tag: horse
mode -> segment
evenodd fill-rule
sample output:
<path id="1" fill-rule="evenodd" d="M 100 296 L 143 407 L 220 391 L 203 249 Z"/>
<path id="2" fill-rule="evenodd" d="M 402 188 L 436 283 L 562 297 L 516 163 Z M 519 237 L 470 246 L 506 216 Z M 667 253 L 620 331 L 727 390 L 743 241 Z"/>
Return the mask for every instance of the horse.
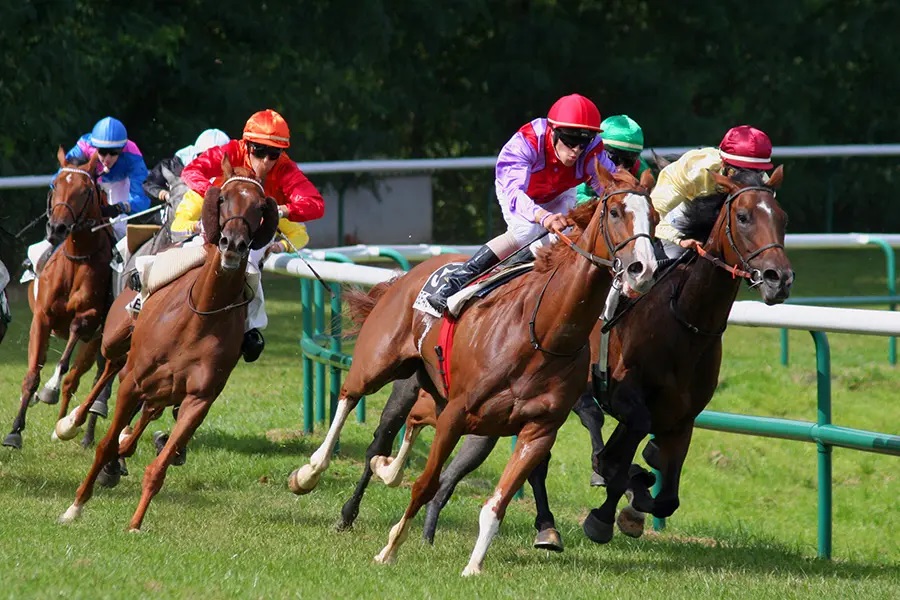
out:
<path id="1" fill-rule="evenodd" d="M 101 220 L 101 196 L 93 173 L 99 156 L 95 153 L 86 164 L 79 166 L 66 162 L 64 150 L 60 146 L 57 155 L 60 168 L 53 180 L 47 207 L 47 225 L 48 241 L 61 247 L 47 261 L 38 278 L 29 284 L 28 299 L 33 315 L 29 338 L 28 371 L 23 381 L 19 410 L 10 433 L 3 440 L 3 446 L 21 449 L 27 409 L 39 399 L 49 405 L 59 402 L 62 377 L 62 399 L 59 416 L 65 415 L 71 396 L 77 388 L 81 377 L 94 363 L 100 343 L 99 332 L 110 304 L 111 261 L 113 242 L 109 232 L 92 230 Z M 52 377 L 35 397 L 51 334 L 68 340 Z M 78 341 L 85 342 L 77 354 L 70 372 L 70 362 Z"/>
<path id="2" fill-rule="evenodd" d="M 787 300 L 794 276 L 783 247 L 787 218 L 774 196 L 784 177 L 780 166 L 766 183 L 760 174 L 738 173 L 731 179 L 716 174 L 716 181 L 727 192 L 697 199 L 687 205 L 680 229 L 687 238 L 707 241 L 634 304 L 620 313 L 611 331 L 609 345 L 610 387 L 603 408 L 621 420 L 599 457 L 607 492 L 606 503 L 590 512 L 582 528 L 594 542 L 605 543 L 611 540 L 616 507 L 624 492 L 622 481 L 628 476 L 629 485 L 637 487 L 634 478 L 626 473 L 641 439 L 651 432 L 655 436 L 654 453 L 644 452 L 645 459 L 662 474 L 661 489 L 654 500 L 644 483 L 615 520 L 621 531 L 632 538 L 641 536 L 646 512 L 661 518 L 671 516 L 679 506 L 678 494 L 681 470 L 688 452 L 695 418 L 709 404 L 716 389 L 722 357 L 722 338 L 730 311 L 742 280 L 759 290 L 763 301 L 771 305 Z M 470 435 L 463 449 L 441 477 L 441 487 L 429 505 L 426 518 L 426 539 L 433 538 L 439 512 L 460 480 L 485 460 L 497 439 Z M 534 494 L 539 516 L 550 512 L 546 495 Z M 592 344 L 592 361 L 599 359 L 599 346 Z M 583 397 L 592 401 L 596 390 L 589 388 Z M 545 468 L 537 470 L 538 478 L 547 476 Z"/>
<path id="3" fill-rule="evenodd" d="M 459 438 L 466 433 L 493 435 L 518 435 L 517 447 L 495 492 L 482 509 L 478 542 L 463 575 L 479 574 L 490 542 L 514 493 L 551 447 L 558 430 L 582 390 L 575 373 L 586 373 L 589 357 L 587 338 L 604 305 L 614 278 L 619 278 L 627 294 L 640 294 L 649 287 L 657 264 L 650 241 L 656 219 L 645 192 L 634 189 L 635 179 L 628 174 L 610 174 L 602 170 L 599 183 L 607 190 L 603 197 L 577 208 L 570 216 L 584 232 L 577 242 L 559 243 L 541 252 L 535 269 L 505 285 L 501 290 L 470 305 L 452 324 L 455 328 L 454 348 L 443 355 L 442 321 L 415 311 L 412 302 L 433 273 L 461 256 L 436 257 L 420 264 L 401 277 L 375 286 L 367 293 L 348 293 L 347 299 L 360 327 L 353 362 L 340 392 L 336 416 L 322 445 L 310 458 L 310 463 L 290 474 L 289 485 L 296 494 L 312 491 L 329 462 L 341 428 L 360 397 L 373 393 L 391 381 L 417 373 L 431 395 L 447 398 L 447 404 L 437 421 L 437 430 L 425 470 L 413 487 L 411 502 L 400 522 L 392 528 L 387 546 L 374 558 L 379 564 L 392 562 L 415 514 L 436 492 L 439 472 Z"/>
<path id="4" fill-rule="evenodd" d="M 98 443 L 93 463 L 73 502 L 58 520 L 62 523 L 69 523 L 80 517 L 102 469 L 115 471 L 119 456 L 131 456 L 145 427 L 167 406 L 180 405 L 181 409 L 170 439 L 145 471 L 140 502 L 128 528 L 133 532 L 140 529 L 150 502 L 162 487 L 167 469 L 179 448 L 184 446 L 201 423 L 228 380 L 241 355 L 242 337 L 249 299 L 245 299 L 246 269 L 250 250 L 264 247 L 273 237 L 277 228 L 278 212 L 275 200 L 265 196 L 262 184 L 245 169 L 234 170 L 225 156 L 222 162 L 224 182 L 220 186 L 211 186 L 204 197 L 202 219 L 207 253 L 203 263 L 157 291 L 146 300 L 132 332 L 132 342 L 121 377 L 113 419 L 105 437 Z M 143 410 L 133 433 L 120 445 L 119 436 L 142 403 Z"/>

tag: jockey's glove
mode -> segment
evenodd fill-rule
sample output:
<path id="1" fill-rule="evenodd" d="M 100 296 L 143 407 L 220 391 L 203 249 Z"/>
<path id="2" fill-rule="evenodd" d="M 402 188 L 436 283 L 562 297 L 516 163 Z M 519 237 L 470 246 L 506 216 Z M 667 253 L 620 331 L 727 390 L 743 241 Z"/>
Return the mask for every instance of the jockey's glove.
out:
<path id="1" fill-rule="evenodd" d="M 120 204 L 114 204 L 110 205 L 101 206 L 100 208 L 102 216 L 109 218 L 113 218 L 117 216 L 126 212 L 124 206 Z"/>

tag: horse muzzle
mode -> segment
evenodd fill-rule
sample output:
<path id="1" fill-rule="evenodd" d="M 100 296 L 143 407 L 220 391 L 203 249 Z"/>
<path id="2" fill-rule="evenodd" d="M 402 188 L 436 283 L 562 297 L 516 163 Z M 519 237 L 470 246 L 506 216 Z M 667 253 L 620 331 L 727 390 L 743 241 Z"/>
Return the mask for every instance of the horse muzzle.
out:
<path id="1" fill-rule="evenodd" d="M 789 297 L 794 278 L 794 272 L 789 269 L 780 269 L 770 268 L 762 271 L 760 275 L 760 279 L 757 285 L 763 300 L 768 305 L 773 305 L 785 302 Z"/>
<path id="2" fill-rule="evenodd" d="M 61 221 L 51 221 L 53 220 L 47 222 L 46 231 L 46 239 L 54 246 L 56 246 L 63 242 L 70 232 L 72 228 L 72 225 Z"/>
<path id="3" fill-rule="evenodd" d="M 218 242 L 218 247 L 221 258 L 221 265 L 224 270 L 235 270 L 241 267 L 242 264 L 249 254 L 249 240 L 241 236 L 238 238 L 228 237 L 223 233 Z"/>

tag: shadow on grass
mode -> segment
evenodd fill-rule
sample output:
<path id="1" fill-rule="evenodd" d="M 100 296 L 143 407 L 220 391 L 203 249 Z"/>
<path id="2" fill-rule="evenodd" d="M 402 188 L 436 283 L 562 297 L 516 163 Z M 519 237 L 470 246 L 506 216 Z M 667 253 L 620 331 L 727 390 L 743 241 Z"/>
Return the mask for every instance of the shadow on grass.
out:
<path id="1" fill-rule="evenodd" d="M 273 441 L 267 438 L 265 434 L 254 433 L 240 434 L 236 435 L 232 433 L 219 430 L 199 429 L 189 444 L 192 449 L 206 448 L 211 449 L 221 449 L 248 455 L 262 454 L 267 455 L 284 455 L 306 460 L 320 445 L 324 436 L 321 432 L 308 436 L 291 432 L 281 440 Z M 340 443 L 338 457 L 353 460 L 363 460 L 367 445 L 351 439 Z"/>

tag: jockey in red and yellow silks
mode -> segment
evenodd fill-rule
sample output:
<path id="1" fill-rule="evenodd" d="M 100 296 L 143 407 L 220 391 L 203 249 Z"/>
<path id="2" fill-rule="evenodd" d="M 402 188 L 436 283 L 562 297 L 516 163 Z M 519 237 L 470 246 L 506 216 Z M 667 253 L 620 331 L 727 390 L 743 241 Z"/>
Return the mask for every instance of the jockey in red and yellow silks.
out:
<path id="1" fill-rule="evenodd" d="M 260 250 L 251 250 L 250 263 L 255 266 L 270 252 L 280 253 L 304 247 L 309 239 L 303 222 L 321 218 L 324 213 L 324 202 L 320 193 L 284 151 L 290 144 L 290 133 L 283 116 L 272 110 L 263 110 L 252 115 L 245 125 L 242 138 L 211 148 L 199 156 L 184 168 L 181 177 L 190 189 L 178 207 L 172 226 L 173 231 L 198 232 L 204 195 L 214 181 L 222 176 L 222 158 L 227 155 L 232 166 L 251 169 L 262 182 L 266 196 L 274 198 L 279 206 L 279 229 L 290 242 L 277 241 Z M 267 317 L 264 310 L 262 285 L 258 285 L 256 294 L 248 307 L 248 321 L 242 351 L 246 362 L 255 361 L 264 348 L 264 340 L 259 330 L 267 326 Z"/>

